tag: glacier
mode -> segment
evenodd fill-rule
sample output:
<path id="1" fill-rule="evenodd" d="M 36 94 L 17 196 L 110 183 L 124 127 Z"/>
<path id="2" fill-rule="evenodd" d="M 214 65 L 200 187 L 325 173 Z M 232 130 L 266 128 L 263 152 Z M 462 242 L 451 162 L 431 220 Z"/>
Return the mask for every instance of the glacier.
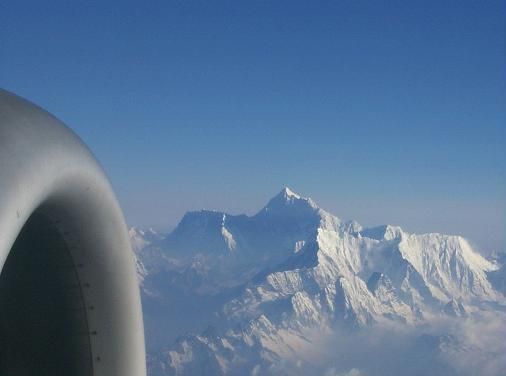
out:
<path id="1" fill-rule="evenodd" d="M 496 339 L 497 333 L 482 325 L 506 327 L 506 312 L 504 256 L 488 259 L 480 254 L 461 236 L 438 234 L 411 234 L 392 224 L 365 229 L 356 221 L 344 221 L 321 208 L 314 201 L 285 188 L 254 216 L 237 215 L 205 210 L 187 213 L 170 234 L 159 234 L 152 230 L 129 229 L 143 300 L 150 375 L 304 375 L 310 373 L 345 375 L 439 374 L 443 375 L 472 374 L 495 375 L 504 374 L 506 364 L 501 363 L 506 346 L 498 345 L 502 352 L 488 348 Z M 490 333 L 489 338 L 478 337 L 481 332 Z"/>

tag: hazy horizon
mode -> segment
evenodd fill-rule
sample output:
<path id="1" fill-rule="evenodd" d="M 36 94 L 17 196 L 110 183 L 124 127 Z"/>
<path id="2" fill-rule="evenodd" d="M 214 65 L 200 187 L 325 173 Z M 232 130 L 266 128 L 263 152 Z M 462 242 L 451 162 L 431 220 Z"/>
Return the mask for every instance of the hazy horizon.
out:
<path id="1" fill-rule="evenodd" d="M 398 223 L 394 219 L 400 217 L 400 213 L 388 213 L 388 208 L 385 206 L 385 213 L 380 212 L 376 217 L 370 213 L 366 203 L 357 208 L 349 206 L 345 206 L 347 210 L 352 216 L 354 211 L 362 214 L 366 221 L 362 221 L 356 217 L 340 215 L 336 204 L 331 202 L 328 206 L 322 205 L 318 199 L 311 195 L 304 194 L 290 186 L 285 186 L 303 197 L 310 198 L 315 201 L 318 206 L 345 221 L 352 220 L 356 221 L 365 227 L 373 227 L 383 225 L 389 225 L 400 226 L 404 230 L 413 233 L 442 233 L 450 235 L 459 235 L 464 237 L 471 242 L 476 249 L 485 255 L 489 255 L 493 252 L 506 252 L 506 247 L 500 248 L 501 247 L 486 246 L 496 243 L 500 243 L 504 241 L 501 233 L 494 234 L 495 239 L 479 238 L 480 229 L 467 228 L 467 232 L 463 230 L 459 231 L 459 223 L 445 223 L 433 221 L 425 225 L 421 224 L 417 224 L 426 212 L 427 208 L 420 208 L 416 211 L 414 216 L 404 223 Z M 175 222 L 145 223 L 129 223 L 129 225 L 143 229 L 147 229 L 151 228 L 161 233 L 168 233 L 174 230 L 187 212 L 203 210 L 209 210 L 223 212 L 232 215 L 240 215 L 244 214 L 252 216 L 258 213 L 268 202 L 272 198 L 285 187 L 281 187 L 278 191 L 274 192 L 269 196 L 259 206 L 248 209 L 242 211 L 230 204 L 226 205 L 230 210 L 214 206 L 192 207 L 187 210 L 183 210 Z M 389 214 L 394 220 L 389 222 L 385 221 L 381 222 L 382 218 L 389 218 Z M 451 208 L 452 203 L 446 203 L 446 208 L 442 207 L 441 210 Z M 335 210 L 328 209 L 335 206 Z M 230 197 L 235 197 L 232 193 Z"/>

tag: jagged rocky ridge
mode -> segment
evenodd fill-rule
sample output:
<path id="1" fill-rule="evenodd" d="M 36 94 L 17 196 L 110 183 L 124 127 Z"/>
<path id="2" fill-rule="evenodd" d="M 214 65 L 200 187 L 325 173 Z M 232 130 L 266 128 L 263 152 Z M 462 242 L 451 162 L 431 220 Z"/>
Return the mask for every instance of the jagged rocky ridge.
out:
<path id="1" fill-rule="evenodd" d="M 144 306 L 149 355 L 148 364 L 151 375 L 304 374 L 309 370 L 324 371 L 316 344 L 326 340 L 331 341 L 344 333 L 359 332 L 366 328 L 393 327 L 422 328 L 435 320 L 467 317 L 489 310 L 504 310 L 506 302 L 500 287 L 504 280 L 500 262 L 487 260 L 474 250 L 463 237 L 438 234 L 410 234 L 395 226 L 388 225 L 365 229 L 353 221 L 344 222 L 319 207 L 311 199 L 302 197 L 285 188 L 254 216 L 235 216 L 213 211 L 188 212 L 174 231 L 167 236 L 161 236 L 152 231 L 131 230 L 130 234 L 136 255 Z M 447 375 L 452 370 L 444 368 Z"/>

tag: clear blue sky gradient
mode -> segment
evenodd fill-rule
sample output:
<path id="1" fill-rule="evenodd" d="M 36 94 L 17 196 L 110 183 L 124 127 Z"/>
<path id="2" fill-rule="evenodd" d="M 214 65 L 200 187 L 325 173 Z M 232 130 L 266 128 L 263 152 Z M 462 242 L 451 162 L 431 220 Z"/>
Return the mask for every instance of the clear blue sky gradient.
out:
<path id="1" fill-rule="evenodd" d="M 0 3 L 0 85 L 41 105 L 70 125 L 92 148 L 110 176 L 131 224 L 167 228 L 175 224 L 186 210 L 203 208 L 220 209 L 235 213 L 253 213 L 285 185 L 311 198 L 342 218 L 353 218 L 367 225 L 394 223 L 414 232 L 438 231 L 465 235 L 485 251 L 506 248 L 506 1 L 225 1 L 20 1 Z"/>

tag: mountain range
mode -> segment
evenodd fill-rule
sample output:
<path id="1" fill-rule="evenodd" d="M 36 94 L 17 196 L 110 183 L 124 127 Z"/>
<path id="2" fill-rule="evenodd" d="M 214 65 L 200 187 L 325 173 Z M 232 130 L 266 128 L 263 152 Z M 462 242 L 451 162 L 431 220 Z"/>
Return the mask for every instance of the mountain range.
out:
<path id="1" fill-rule="evenodd" d="M 205 210 L 187 213 L 170 234 L 159 234 L 153 230 L 129 229 L 135 255 L 143 302 L 148 351 L 148 367 L 151 376 L 174 375 L 303 375 L 310 373 L 325 375 L 499 375 L 506 373 L 505 346 L 494 344 L 499 334 L 490 327 L 506 327 L 506 287 L 505 256 L 486 259 L 463 237 L 436 233 L 412 234 L 397 226 L 387 225 L 365 228 L 355 221 L 344 221 L 321 208 L 313 201 L 285 188 L 254 216 L 237 215 Z"/>

